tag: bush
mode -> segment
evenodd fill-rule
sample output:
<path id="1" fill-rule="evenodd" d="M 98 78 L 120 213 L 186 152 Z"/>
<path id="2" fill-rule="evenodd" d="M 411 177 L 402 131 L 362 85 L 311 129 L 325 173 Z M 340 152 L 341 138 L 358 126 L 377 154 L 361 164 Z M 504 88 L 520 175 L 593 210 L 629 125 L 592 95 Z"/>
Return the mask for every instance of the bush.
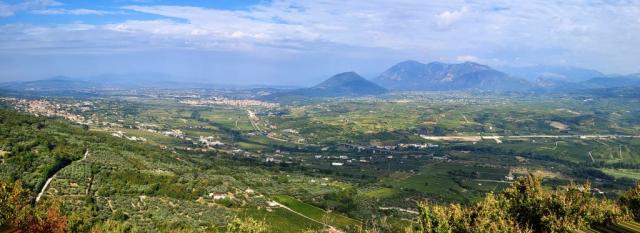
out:
<path id="1" fill-rule="evenodd" d="M 635 187 L 631 189 L 626 192 L 621 196 L 620 201 L 621 205 L 626 207 L 629 212 L 630 212 L 632 216 L 636 221 L 640 221 L 640 182 L 638 182 L 635 186 Z"/>
<path id="2" fill-rule="evenodd" d="M 471 206 L 465 207 L 458 204 L 444 205 L 431 205 L 427 203 L 419 203 L 420 214 L 417 220 L 417 229 L 421 232 L 574 232 L 586 229 L 594 225 L 606 225 L 621 221 L 627 220 L 628 216 L 619 205 L 609 200 L 599 200 L 592 196 L 590 184 L 580 185 L 570 184 L 565 190 L 552 192 L 543 189 L 540 178 L 530 175 L 525 177 L 521 177 L 502 193 L 498 194 L 489 193 L 485 199 Z M 628 206 L 633 213 L 633 203 L 639 203 L 640 185 L 633 190 L 629 191 L 621 202 Z"/>
<path id="3" fill-rule="evenodd" d="M 242 233 L 259 233 L 266 232 L 267 230 L 267 225 L 265 222 L 253 219 L 254 218 L 240 218 L 236 217 L 228 223 L 227 228 L 227 232 Z"/>
<path id="4" fill-rule="evenodd" d="M 24 232 L 32 232 L 36 233 L 45 232 L 55 233 L 60 232 L 64 232 L 67 222 L 66 216 L 62 215 L 60 211 L 61 202 L 56 199 L 45 199 L 35 208 L 31 206 L 31 196 L 27 190 L 23 189 L 22 182 L 18 181 L 11 186 L 3 182 L 0 182 L 0 225 L 8 224 Z"/>
<path id="5" fill-rule="evenodd" d="M 137 229 L 137 228 L 127 221 L 123 222 L 113 220 L 109 219 L 109 220 L 95 226 L 91 231 L 92 233 L 107 232 L 133 233 L 141 232 Z"/>

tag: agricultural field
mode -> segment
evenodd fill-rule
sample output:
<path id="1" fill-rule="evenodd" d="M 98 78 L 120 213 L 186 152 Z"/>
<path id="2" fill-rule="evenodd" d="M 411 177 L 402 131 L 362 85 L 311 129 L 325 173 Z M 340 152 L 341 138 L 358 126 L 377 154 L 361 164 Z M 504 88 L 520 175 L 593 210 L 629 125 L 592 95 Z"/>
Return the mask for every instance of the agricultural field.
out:
<path id="1" fill-rule="evenodd" d="M 418 210 L 416 204 L 424 201 L 440 204 L 458 203 L 468 205 L 482 201 L 488 193 L 500 193 L 520 178 L 532 174 L 541 178 L 546 190 L 560 190 L 573 182 L 590 182 L 596 197 L 615 199 L 640 179 L 640 121 L 637 117 L 640 102 L 630 99 L 598 99 L 585 102 L 588 96 L 568 95 L 555 97 L 456 93 L 393 93 L 374 98 L 313 99 L 302 101 L 285 100 L 270 104 L 233 98 L 251 98 L 250 94 L 214 93 L 225 97 L 193 99 L 194 94 L 205 96 L 204 92 L 173 93 L 151 97 L 143 93 L 103 93 L 100 99 L 45 99 L 60 106 L 57 115 L 35 117 L 16 102 L 3 102 L 0 118 L 4 127 L 0 150 L 0 176 L 4 180 L 21 180 L 34 196 L 41 191 L 43 199 L 61 199 L 65 210 L 82 213 L 99 222 L 116 221 L 144 232 L 201 231 L 213 228 L 224 231 L 226 224 L 236 218 L 249 218 L 268 222 L 269 232 L 295 232 L 335 228 L 347 231 L 373 224 L 383 225 L 395 230 L 409 227 Z"/>

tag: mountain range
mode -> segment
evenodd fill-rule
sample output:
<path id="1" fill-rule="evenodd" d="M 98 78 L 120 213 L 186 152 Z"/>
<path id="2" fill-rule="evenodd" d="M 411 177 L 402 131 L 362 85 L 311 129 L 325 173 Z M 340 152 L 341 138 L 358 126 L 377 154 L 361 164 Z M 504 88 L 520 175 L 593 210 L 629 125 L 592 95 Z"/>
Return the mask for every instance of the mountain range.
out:
<path id="1" fill-rule="evenodd" d="M 392 66 L 373 79 L 368 80 L 354 72 L 339 73 L 312 87 L 295 89 L 282 89 L 274 88 L 271 94 L 264 98 L 275 99 L 288 96 L 323 97 L 379 95 L 390 91 L 450 91 L 454 90 L 475 91 L 494 91 L 498 92 L 519 91 L 563 91 L 589 89 L 627 87 L 640 87 L 640 74 L 620 75 L 614 75 L 608 76 L 594 70 L 571 67 L 556 67 L 542 66 L 514 68 L 510 67 L 505 68 L 506 72 L 499 71 L 486 65 L 470 62 L 455 64 L 450 64 L 439 62 L 433 62 L 426 64 L 411 60 L 407 60 Z M 135 74 L 133 75 L 104 75 L 86 78 L 72 78 L 60 76 L 42 80 L 19 82 L 0 83 L 0 89 L 17 92 L 24 91 L 37 91 L 88 90 L 118 88 L 194 88 L 219 87 L 211 84 L 180 82 L 159 74 Z"/>
<path id="2" fill-rule="evenodd" d="M 395 90 L 420 90 L 435 91 L 458 90 L 476 90 L 499 91 L 521 91 L 532 87 L 526 80 L 512 77 L 505 73 L 493 69 L 488 66 L 471 62 L 467 62 L 459 64 L 449 64 L 438 62 L 434 62 L 426 64 L 410 60 L 399 63 L 384 71 L 381 75 L 374 79 L 375 82 L 384 87 Z"/>
<path id="3" fill-rule="evenodd" d="M 513 67 L 507 66 L 503 67 L 499 67 L 500 70 L 514 77 L 522 78 L 532 82 L 537 82 L 540 80 L 550 80 L 568 82 L 579 82 L 588 80 L 595 77 L 604 77 L 606 75 L 596 70 L 570 66 L 557 66 L 537 65 L 535 66 Z"/>
<path id="4" fill-rule="evenodd" d="M 78 77 L 56 76 L 45 79 L 29 81 L 20 81 L 0 83 L 0 89 L 16 91 L 40 91 L 91 90 L 118 89 L 145 88 L 165 88 L 169 89 L 184 88 L 201 88 L 204 86 L 210 86 L 213 84 L 193 82 L 179 81 L 174 77 L 157 73 L 134 73 L 132 74 L 104 74 L 95 76 L 83 77 Z"/>

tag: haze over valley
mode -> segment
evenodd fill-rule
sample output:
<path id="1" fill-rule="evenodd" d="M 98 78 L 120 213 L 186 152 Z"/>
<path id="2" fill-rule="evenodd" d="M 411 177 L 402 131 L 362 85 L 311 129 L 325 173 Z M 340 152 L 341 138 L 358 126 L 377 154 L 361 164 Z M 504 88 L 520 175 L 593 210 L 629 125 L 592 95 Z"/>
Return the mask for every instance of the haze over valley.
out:
<path id="1" fill-rule="evenodd" d="M 339 1 L 230 1 L 110 0 L 88 1 L 52 0 L 0 0 L 0 233 L 39 232 L 227 232 L 253 233 L 280 232 L 408 233 L 433 232 L 640 232 L 640 62 L 640 3 L 633 1 Z"/>

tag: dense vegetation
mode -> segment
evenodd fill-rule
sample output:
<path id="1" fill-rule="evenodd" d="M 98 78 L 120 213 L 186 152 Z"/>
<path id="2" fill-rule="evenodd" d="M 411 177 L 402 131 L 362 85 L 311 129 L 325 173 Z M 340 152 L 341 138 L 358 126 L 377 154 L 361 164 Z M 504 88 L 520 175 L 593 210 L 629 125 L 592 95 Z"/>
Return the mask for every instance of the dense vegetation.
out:
<path id="1" fill-rule="evenodd" d="M 245 162 L 225 159 L 212 154 L 199 155 L 162 150 L 157 145 L 141 143 L 115 137 L 100 131 L 96 131 L 55 118 L 36 117 L 0 109 L 0 120 L 2 148 L 0 179 L 5 197 L 11 197 L 17 192 L 22 199 L 3 199 L 2 222 L 0 226 L 21 229 L 45 224 L 49 206 L 55 206 L 54 213 L 60 213 L 62 220 L 53 220 L 65 223 L 59 227 L 74 232 L 87 232 L 92 229 L 102 232 L 154 232 L 197 231 L 227 229 L 227 224 L 240 221 L 244 224 L 264 226 L 265 224 L 253 224 L 249 218 L 255 214 L 255 221 L 268 219 L 279 223 L 264 228 L 272 232 L 282 226 L 298 225 L 304 229 L 320 229 L 322 225 L 283 210 L 264 211 L 267 199 L 262 195 L 285 194 L 300 191 L 310 197 L 315 196 L 322 197 L 338 190 L 334 187 L 322 187 L 318 185 L 307 187 L 297 184 L 310 179 L 301 175 L 280 173 L 257 167 L 247 167 Z M 44 192 L 43 199 L 35 205 L 36 193 L 42 189 L 45 180 L 55 174 L 55 178 Z M 228 197 L 222 200 L 212 200 L 213 193 L 221 193 Z M 331 213 L 334 218 L 355 221 L 337 213 Z M 236 215 L 243 216 L 240 220 L 233 220 Z M 39 232 L 32 227 L 26 232 Z M 86 159 L 81 159 L 88 150 Z M 51 202 L 60 203 L 56 205 L 47 204 Z M 30 209 L 19 207 L 28 205 Z M 289 227 L 284 229 L 290 231 L 294 229 Z M 318 208 L 320 214 L 325 211 Z M 35 216 L 33 221 L 29 216 Z"/>
<path id="2" fill-rule="evenodd" d="M 66 124 L 58 120 L 37 118 L 32 116 L 6 111 L 0 111 L 0 160 L 2 158 L 0 178 L 12 181 L 21 179 L 27 188 L 34 190 L 42 187 L 46 178 L 50 176 L 72 161 L 80 158 L 87 145 L 84 141 L 78 139 L 87 135 L 86 128 Z"/>
<path id="3" fill-rule="evenodd" d="M 574 232 L 584 230 L 594 226 L 605 226 L 630 220 L 630 216 L 637 214 L 637 206 L 630 205 L 631 200 L 637 201 L 639 197 L 637 191 L 640 187 L 640 182 L 634 189 L 629 191 L 619 202 L 605 199 L 601 200 L 594 197 L 589 184 L 581 185 L 572 184 L 560 190 L 549 191 L 542 187 L 540 178 L 530 175 L 520 179 L 501 193 L 497 194 L 489 193 L 484 200 L 469 206 L 462 206 L 458 204 L 452 204 L 447 206 L 424 203 L 420 204 L 420 215 L 418 219 L 420 232 Z"/>
<path id="4" fill-rule="evenodd" d="M 640 183 L 625 193 L 618 202 L 593 197 L 589 184 L 579 185 L 572 184 L 561 190 L 550 191 L 542 187 L 540 178 L 531 175 L 521 178 L 503 192 L 498 194 L 489 193 L 482 201 L 466 206 L 458 204 L 444 205 L 435 205 L 423 202 L 418 205 L 420 211 L 418 217 L 403 230 L 407 232 L 574 232 L 587 230 L 593 227 L 610 226 L 628 221 L 633 218 L 638 219 L 640 194 Z M 27 232 L 137 232 L 141 230 L 126 221 L 128 216 L 122 212 L 115 213 L 113 218 L 102 222 L 96 222 L 83 212 L 68 213 L 66 217 L 60 210 L 61 202 L 55 197 L 33 207 L 30 192 L 22 188 L 22 183 L 18 181 L 11 185 L 0 181 L 0 226 L 7 226 Z M 228 232 L 236 232 L 259 233 L 268 231 L 267 223 L 250 217 L 236 218 L 230 220 L 225 229 Z M 355 223 L 350 231 L 374 233 L 400 230 L 375 219 L 362 227 Z M 216 227 L 201 229 L 208 232 L 218 232 Z M 304 212 L 306 207 L 295 207 Z M 171 231 L 194 231 L 175 229 Z M 308 228 L 306 232 L 315 232 Z"/>

